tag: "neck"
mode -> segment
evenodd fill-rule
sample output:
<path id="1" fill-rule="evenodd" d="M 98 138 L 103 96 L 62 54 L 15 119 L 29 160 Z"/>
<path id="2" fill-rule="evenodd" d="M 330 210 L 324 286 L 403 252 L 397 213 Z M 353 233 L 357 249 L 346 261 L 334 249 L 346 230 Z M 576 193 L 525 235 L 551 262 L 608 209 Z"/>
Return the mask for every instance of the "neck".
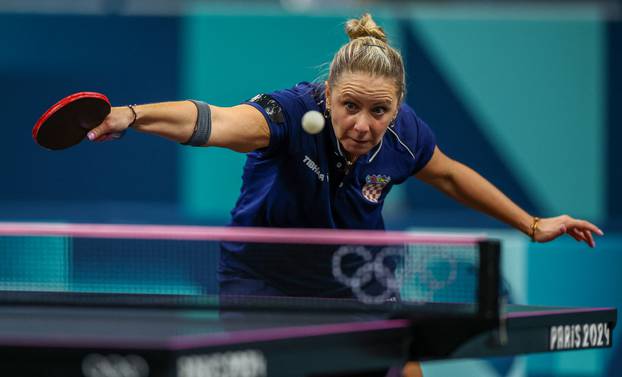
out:
<path id="1" fill-rule="evenodd" d="M 358 159 L 359 155 L 355 155 L 351 154 L 343 149 L 343 146 L 342 148 L 342 152 L 346 160 L 346 163 L 349 165 L 353 165 L 356 161 Z"/>

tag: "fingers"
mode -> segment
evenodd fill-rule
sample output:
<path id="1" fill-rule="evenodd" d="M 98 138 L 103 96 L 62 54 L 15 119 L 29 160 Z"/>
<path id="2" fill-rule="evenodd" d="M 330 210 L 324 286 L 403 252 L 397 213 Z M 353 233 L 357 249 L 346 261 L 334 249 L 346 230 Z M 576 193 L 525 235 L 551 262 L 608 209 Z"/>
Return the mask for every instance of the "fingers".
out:
<path id="1" fill-rule="evenodd" d="M 584 242 L 590 246 L 592 248 L 596 247 L 595 242 L 592 233 L 588 230 L 581 230 L 577 228 L 573 228 L 567 233 L 571 236 L 577 241 L 580 242 Z"/>
<path id="2" fill-rule="evenodd" d="M 592 249 L 596 246 L 592 232 L 601 236 L 605 233 L 593 224 L 587 221 L 575 219 L 566 215 L 562 215 L 556 219 L 561 220 L 562 224 L 559 228 L 565 228 L 567 233 L 577 241 L 582 241 L 589 245 Z"/>
<path id="3" fill-rule="evenodd" d="M 107 141 L 114 140 L 118 139 L 117 134 L 105 134 L 101 136 L 100 136 L 93 140 L 95 142 L 102 142 Z"/>
<path id="4" fill-rule="evenodd" d="M 589 221 L 575 219 L 567 215 L 563 215 L 555 218 L 545 219 L 542 221 L 541 236 L 537 238 L 541 242 L 547 242 L 561 236 L 566 233 L 577 241 L 580 242 L 585 242 L 589 247 L 593 248 L 597 245 L 594 239 L 594 233 L 601 236 L 605 233 Z"/>
<path id="5" fill-rule="evenodd" d="M 583 233 L 579 230 L 575 228 L 576 229 L 572 229 L 568 234 L 572 237 L 578 242 L 585 241 L 585 239 Z"/>
<path id="6" fill-rule="evenodd" d="M 584 220 L 570 219 L 569 225 L 567 226 L 580 228 L 582 230 L 588 230 L 601 236 L 605 233 L 593 224 L 589 222 Z"/>
<path id="7" fill-rule="evenodd" d="M 113 140 L 117 140 L 123 137 L 126 131 L 121 131 L 123 132 L 117 132 L 105 134 L 100 136 L 93 140 L 95 142 L 109 141 Z"/>
<path id="8" fill-rule="evenodd" d="M 113 107 L 111 111 L 101 124 L 87 132 L 87 138 L 92 141 L 106 141 L 120 138 L 124 133 L 133 118 L 133 112 L 127 107 Z"/>
<path id="9" fill-rule="evenodd" d="M 582 233 L 586 234 L 587 242 L 590 247 L 593 248 L 596 246 L 595 243 L 592 233 L 589 231 L 585 231 Z"/>
<path id="10" fill-rule="evenodd" d="M 104 121 L 103 123 L 89 131 L 87 134 L 87 138 L 92 141 L 104 141 L 103 139 L 107 134 L 111 132 L 110 128 L 106 122 Z"/>
<path id="11" fill-rule="evenodd" d="M 593 249 L 596 245 L 592 232 L 601 236 L 605 233 L 593 224 L 587 221 L 583 220 L 579 220 L 570 218 L 568 227 L 571 227 L 573 235 L 578 235 L 581 241 L 585 242 Z"/>
<path id="12" fill-rule="evenodd" d="M 105 141 L 120 139 L 124 134 L 126 130 L 119 131 L 110 126 L 109 122 L 105 120 L 103 123 L 89 131 L 87 134 L 87 138 L 92 141 L 98 142 Z"/>

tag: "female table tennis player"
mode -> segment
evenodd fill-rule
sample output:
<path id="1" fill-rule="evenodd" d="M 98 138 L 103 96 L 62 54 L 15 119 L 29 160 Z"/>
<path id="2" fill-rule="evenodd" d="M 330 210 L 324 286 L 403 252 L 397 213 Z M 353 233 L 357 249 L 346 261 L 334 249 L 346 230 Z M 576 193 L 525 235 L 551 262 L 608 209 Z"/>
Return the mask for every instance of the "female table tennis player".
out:
<path id="1" fill-rule="evenodd" d="M 292 88 L 259 95 L 240 105 L 224 108 L 197 101 L 184 101 L 114 108 L 105 120 L 88 134 L 90 140 L 105 140 L 108 135 L 124 131 L 128 127 L 194 146 L 217 146 L 247 153 L 241 193 L 232 213 L 231 226 L 346 228 L 351 229 L 385 229 L 381 212 L 384 200 L 393 186 L 413 176 L 435 187 L 458 201 L 507 223 L 538 242 L 547 242 L 565 234 L 594 247 L 593 233 L 603 235 L 592 223 L 565 215 L 540 219 L 525 212 L 485 179 L 467 166 L 446 156 L 437 145 L 433 132 L 403 100 L 405 95 L 404 65 L 400 53 L 389 44 L 382 28 L 378 27 L 369 15 L 347 21 L 346 30 L 350 40 L 335 53 L 326 83 L 301 83 Z M 224 243 L 220 271 L 221 289 L 229 293 L 334 296 L 343 297 L 349 294 L 342 285 L 336 283 L 322 254 L 291 253 L 270 264 L 253 257 L 260 254 L 250 246 Z M 316 110 L 325 115 L 327 126 L 317 135 L 306 134 L 301 127 L 301 117 L 310 110 Z M 418 365 L 409 365 L 413 374 L 419 373 Z M 209 166 L 205 166 L 205 174 L 209 174 Z"/>

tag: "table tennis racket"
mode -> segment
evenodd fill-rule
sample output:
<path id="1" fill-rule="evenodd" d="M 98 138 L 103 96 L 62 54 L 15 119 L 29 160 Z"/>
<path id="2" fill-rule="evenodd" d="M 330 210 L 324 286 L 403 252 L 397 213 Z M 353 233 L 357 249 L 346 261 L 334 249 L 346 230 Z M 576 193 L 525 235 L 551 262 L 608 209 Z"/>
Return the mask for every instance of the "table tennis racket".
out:
<path id="1" fill-rule="evenodd" d="M 68 96 L 62 99 L 50 108 L 39 118 L 32 131 L 33 137 L 37 144 L 47 149 L 56 150 L 64 149 L 80 143 L 86 136 L 89 131 L 99 125 L 111 111 L 111 105 L 108 99 L 105 95 L 94 92 L 80 92 Z"/>

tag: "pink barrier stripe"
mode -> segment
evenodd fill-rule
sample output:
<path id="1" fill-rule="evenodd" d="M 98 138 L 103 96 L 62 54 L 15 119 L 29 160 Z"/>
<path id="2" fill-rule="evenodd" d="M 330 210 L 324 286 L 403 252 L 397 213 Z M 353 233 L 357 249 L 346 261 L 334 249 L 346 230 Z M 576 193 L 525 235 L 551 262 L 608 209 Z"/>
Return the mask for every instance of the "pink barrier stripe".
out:
<path id="1" fill-rule="evenodd" d="M 359 245 L 418 244 L 436 244 L 473 245 L 487 238 L 480 235 L 467 235 L 444 233 L 418 233 L 391 231 L 362 230 L 318 229 L 230 227 L 151 225 L 99 224 L 30 223 L 0 222 L 0 235 L 11 236 L 59 236 L 93 238 L 159 239 L 164 240 L 230 241 L 268 243 L 281 243 Z"/>
<path id="2" fill-rule="evenodd" d="M 237 331 L 197 336 L 179 336 L 174 338 L 169 341 L 169 348 L 173 350 L 180 350 L 205 347 L 258 342 L 279 340 L 295 338 L 306 338 L 310 337 L 363 332 L 381 331 L 395 329 L 407 329 L 411 323 L 409 320 L 397 319 L 392 320 L 380 320 L 365 322 L 360 322 L 342 323 L 319 325 L 309 325 L 297 327 L 289 327 L 265 329 Z"/>

